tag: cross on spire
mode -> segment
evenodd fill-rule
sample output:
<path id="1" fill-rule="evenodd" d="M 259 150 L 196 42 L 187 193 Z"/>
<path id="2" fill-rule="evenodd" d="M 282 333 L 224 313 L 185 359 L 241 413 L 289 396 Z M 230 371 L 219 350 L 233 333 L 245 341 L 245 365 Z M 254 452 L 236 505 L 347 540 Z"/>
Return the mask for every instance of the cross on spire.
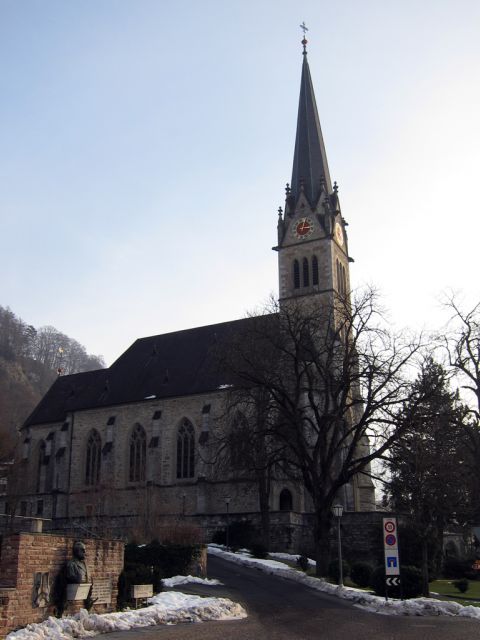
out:
<path id="1" fill-rule="evenodd" d="M 303 48 L 303 53 L 305 56 L 307 52 L 306 50 L 306 46 L 308 42 L 306 38 L 306 33 L 308 30 L 308 29 L 305 24 L 305 22 L 304 20 L 300 26 L 300 27 L 303 32 L 303 38 L 301 42 L 302 42 Z"/>

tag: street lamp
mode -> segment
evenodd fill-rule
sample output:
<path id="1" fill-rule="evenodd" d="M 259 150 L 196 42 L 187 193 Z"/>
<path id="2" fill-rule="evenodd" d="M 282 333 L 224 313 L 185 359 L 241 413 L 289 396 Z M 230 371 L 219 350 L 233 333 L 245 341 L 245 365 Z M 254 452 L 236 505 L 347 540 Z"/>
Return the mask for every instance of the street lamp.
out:
<path id="1" fill-rule="evenodd" d="M 343 568 L 342 557 L 341 536 L 341 532 L 340 523 L 343 512 L 343 505 L 337 504 L 332 507 L 332 511 L 334 515 L 337 519 L 337 528 L 338 550 L 339 572 L 339 576 L 338 585 L 343 587 Z"/>
<path id="2" fill-rule="evenodd" d="M 231 499 L 231 497 L 227 496 L 223 499 L 225 500 L 226 508 L 226 542 L 227 552 L 229 549 L 229 506 Z"/>
<path id="3" fill-rule="evenodd" d="M 185 517 L 185 510 L 186 494 L 184 491 L 182 494 L 182 516 Z"/>

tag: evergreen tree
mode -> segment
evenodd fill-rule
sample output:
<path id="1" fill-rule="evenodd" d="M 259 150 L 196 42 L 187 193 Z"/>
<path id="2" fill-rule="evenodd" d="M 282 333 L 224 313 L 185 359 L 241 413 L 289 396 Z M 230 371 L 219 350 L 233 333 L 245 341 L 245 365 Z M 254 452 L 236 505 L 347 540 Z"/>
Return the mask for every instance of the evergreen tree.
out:
<path id="1" fill-rule="evenodd" d="M 388 484 L 388 495 L 391 505 L 397 512 L 408 514 L 422 547 L 423 594 L 428 597 L 429 562 L 435 571 L 439 571 L 441 565 L 444 530 L 447 524 L 463 519 L 467 506 L 467 452 L 465 446 L 465 408 L 459 403 L 457 394 L 450 389 L 446 370 L 430 357 L 424 362 L 420 375 L 413 384 L 413 400 L 417 404 L 412 412 L 410 404 L 405 405 L 399 417 L 399 422 L 406 422 L 402 435 L 393 445 L 389 453 L 388 462 L 391 478 Z M 433 556 L 429 558 L 429 548 Z"/>

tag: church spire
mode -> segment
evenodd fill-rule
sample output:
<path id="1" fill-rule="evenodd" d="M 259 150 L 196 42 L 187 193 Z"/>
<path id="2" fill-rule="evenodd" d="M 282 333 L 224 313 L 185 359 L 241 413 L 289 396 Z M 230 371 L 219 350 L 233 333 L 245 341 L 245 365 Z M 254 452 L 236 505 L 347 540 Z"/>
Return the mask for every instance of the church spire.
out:
<path id="1" fill-rule="evenodd" d="M 305 32 L 307 29 L 304 24 L 300 26 L 304 31 L 304 37 L 302 41 L 303 49 L 303 60 L 296 135 L 291 185 L 291 194 L 296 202 L 302 188 L 311 205 L 315 207 L 323 186 L 329 195 L 332 191 L 332 187 L 324 144 L 307 57 Z"/>

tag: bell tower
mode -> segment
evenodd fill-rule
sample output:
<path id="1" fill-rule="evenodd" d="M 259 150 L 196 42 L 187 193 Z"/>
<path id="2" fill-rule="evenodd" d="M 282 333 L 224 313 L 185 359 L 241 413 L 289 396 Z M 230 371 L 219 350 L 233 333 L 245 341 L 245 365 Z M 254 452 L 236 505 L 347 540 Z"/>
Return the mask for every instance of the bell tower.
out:
<path id="1" fill-rule="evenodd" d="M 305 32 L 307 27 L 301 25 L 304 31 L 303 46 L 303 58 L 295 146 L 291 182 L 287 185 L 284 211 L 279 207 L 278 228 L 278 246 L 273 248 L 278 252 L 279 276 L 279 303 L 294 299 L 318 300 L 334 298 L 335 292 L 345 298 L 349 290 L 349 259 L 346 229 L 347 224 L 341 213 L 337 183 L 332 185 L 307 56 Z"/>

